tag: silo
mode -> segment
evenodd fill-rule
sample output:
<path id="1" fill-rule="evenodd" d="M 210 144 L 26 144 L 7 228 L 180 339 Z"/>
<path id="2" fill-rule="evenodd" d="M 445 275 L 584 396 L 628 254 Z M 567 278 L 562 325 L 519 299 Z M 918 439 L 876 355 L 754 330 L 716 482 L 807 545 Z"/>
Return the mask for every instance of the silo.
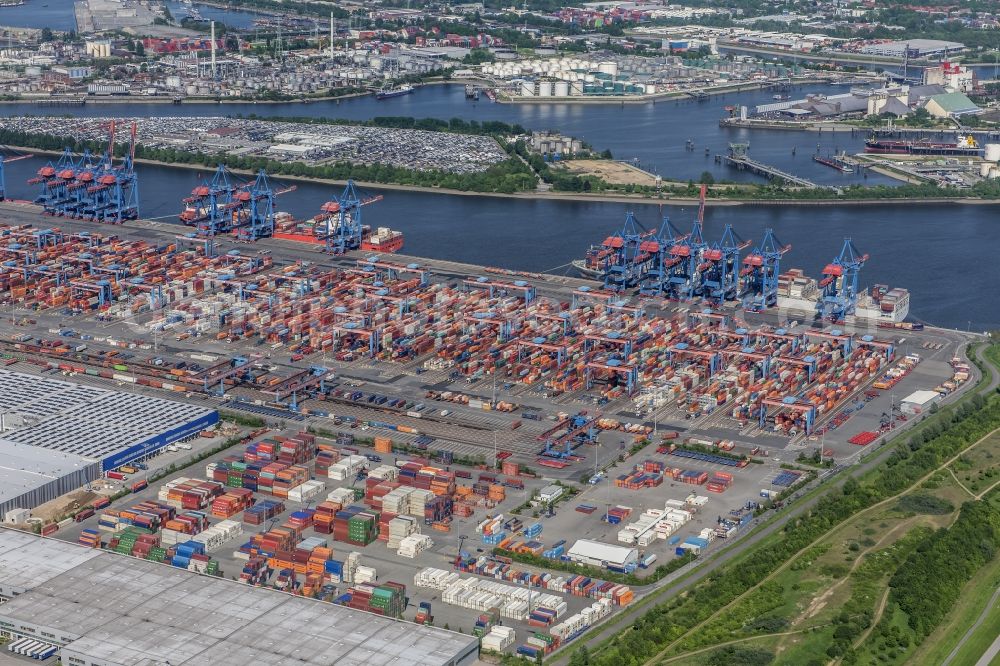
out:
<path id="1" fill-rule="evenodd" d="M 565 97 L 569 96 L 569 83 L 565 81 L 559 81 L 554 84 L 554 96 L 559 97 Z"/>
<path id="2" fill-rule="evenodd" d="M 553 94 L 553 83 L 550 81 L 540 81 L 538 84 L 538 97 L 551 97 Z"/>
<path id="3" fill-rule="evenodd" d="M 526 80 L 522 82 L 521 87 L 521 96 L 527 97 L 531 97 L 535 96 L 535 82 Z"/>

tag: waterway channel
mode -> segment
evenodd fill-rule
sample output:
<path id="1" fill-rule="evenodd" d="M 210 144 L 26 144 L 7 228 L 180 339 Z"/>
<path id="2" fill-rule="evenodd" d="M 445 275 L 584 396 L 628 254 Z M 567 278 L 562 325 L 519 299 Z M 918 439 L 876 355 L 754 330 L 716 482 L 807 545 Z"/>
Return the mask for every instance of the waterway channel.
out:
<path id="1" fill-rule="evenodd" d="M 706 238 L 716 239 L 728 223 L 745 239 L 759 240 L 765 228 L 772 227 L 781 240 L 794 246 L 782 267 L 800 267 L 815 277 L 838 252 L 845 236 L 872 257 L 862 274 L 862 285 L 885 283 L 910 289 L 912 296 L 911 315 L 934 324 L 977 331 L 1000 326 L 1000 296 L 995 288 L 1000 237 L 996 232 L 997 210 L 991 206 L 961 205 L 835 206 L 711 206 L 706 216 Z M 363 119 L 381 115 L 505 120 L 533 128 L 555 128 L 612 150 L 618 158 L 639 157 L 644 166 L 655 161 L 658 172 L 675 177 L 696 179 L 703 169 L 731 179 L 735 174 L 701 156 L 705 146 L 722 151 L 730 141 L 749 139 L 756 158 L 825 182 L 835 182 L 840 173 L 813 163 L 808 156 L 816 141 L 857 152 L 864 136 L 718 129 L 717 120 L 724 104 L 760 104 L 772 94 L 758 91 L 697 102 L 638 105 L 505 105 L 465 102 L 461 86 L 430 86 L 406 97 L 380 102 L 367 98 L 309 104 L 251 105 L 91 105 L 71 111 L 90 115 L 165 114 L 214 115 L 255 112 L 262 115 L 309 115 Z M 661 212 L 656 205 L 472 197 L 386 190 L 385 200 L 365 209 L 365 223 L 404 230 L 408 254 L 535 271 L 566 272 L 566 265 L 621 224 L 626 210 L 632 207 L 646 226 L 657 226 Z M 196 173 L 187 170 L 141 166 L 142 217 L 158 218 L 177 214 L 182 199 L 197 183 Z M 308 184 L 279 199 L 279 208 L 300 217 L 312 216 L 337 188 Z M 31 199 L 36 191 L 24 183 L 42 164 L 40 158 L 8 163 L 6 182 L 9 197 Z M 689 228 L 695 212 L 693 207 L 664 206 L 663 210 L 679 228 Z M 0 113 L 15 115 L 42 111 L 29 105 L 0 106 Z M 684 141 L 694 138 L 696 151 L 685 151 Z"/>

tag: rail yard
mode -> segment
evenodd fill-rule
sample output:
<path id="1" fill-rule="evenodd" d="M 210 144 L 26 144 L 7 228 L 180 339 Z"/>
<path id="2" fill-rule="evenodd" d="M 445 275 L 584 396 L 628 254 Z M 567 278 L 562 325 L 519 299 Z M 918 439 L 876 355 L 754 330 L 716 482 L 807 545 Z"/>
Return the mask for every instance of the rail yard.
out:
<path id="1" fill-rule="evenodd" d="M 943 331 L 893 330 L 890 338 L 823 322 L 795 321 L 779 307 L 753 312 L 726 302 L 633 297 L 593 280 L 532 274 L 371 252 L 323 253 L 327 246 L 272 238 L 248 246 L 232 236 L 179 233 L 183 227 L 138 221 L 115 227 L 69 218 L 43 218 L 32 205 L 2 204 L 3 297 L 2 345 L 9 371 L 32 377 L 61 372 L 65 381 L 178 400 L 263 418 L 267 426 L 204 461 L 147 484 L 149 475 L 183 459 L 183 452 L 143 451 L 103 472 L 99 497 L 130 489 L 128 496 L 62 527 L 55 536 L 204 572 L 212 572 L 372 611 L 373 587 L 404 584 L 410 606 L 383 613 L 472 631 L 476 611 L 485 646 L 529 655 L 548 652 L 649 590 L 571 572 L 574 561 L 642 577 L 682 553 L 700 554 L 749 530 L 755 510 L 811 474 L 794 459 L 813 452 L 845 463 L 908 417 L 900 411 L 901 398 L 916 389 L 958 392 L 968 371 L 955 356 L 963 338 Z M 541 558 L 521 565 L 501 553 L 521 553 Z M 185 492 L 201 499 L 184 505 Z"/>

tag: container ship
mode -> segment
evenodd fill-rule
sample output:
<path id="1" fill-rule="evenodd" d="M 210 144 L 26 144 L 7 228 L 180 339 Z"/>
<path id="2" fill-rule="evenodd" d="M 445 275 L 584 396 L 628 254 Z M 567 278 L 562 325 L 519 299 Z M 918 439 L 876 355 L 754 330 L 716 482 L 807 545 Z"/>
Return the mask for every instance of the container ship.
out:
<path id="1" fill-rule="evenodd" d="M 326 244 L 327 234 L 336 230 L 339 219 L 333 215 L 329 216 L 322 214 L 311 220 L 302 221 L 294 219 L 290 213 L 280 212 L 275 214 L 275 230 L 273 237 L 277 239 L 320 245 Z M 405 237 L 402 232 L 379 226 L 375 231 L 365 224 L 362 228 L 360 250 L 384 253 L 396 253 L 403 249 Z"/>
<path id="2" fill-rule="evenodd" d="M 854 319 L 873 323 L 884 328 L 907 328 L 912 331 L 923 327 L 918 324 L 911 324 L 908 328 L 904 321 L 909 312 L 910 296 L 908 290 L 901 288 L 890 288 L 885 285 L 876 285 L 869 291 L 863 291 L 858 294 Z M 803 311 L 807 313 L 813 313 L 821 293 L 817 281 L 813 278 L 806 276 L 802 270 L 795 268 L 778 275 L 778 308 Z"/>
<path id="3" fill-rule="evenodd" d="M 984 151 L 979 145 L 973 136 L 959 135 L 956 142 L 934 142 L 926 140 L 896 140 L 882 139 L 874 136 L 865 141 L 865 153 L 882 154 L 949 156 L 982 156 Z"/>
<path id="4" fill-rule="evenodd" d="M 393 88 L 385 88 L 377 91 L 375 94 L 376 99 L 381 100 L 402 96 L 414 92 L 414 87 L 409 85 L 403 85 Z"/>

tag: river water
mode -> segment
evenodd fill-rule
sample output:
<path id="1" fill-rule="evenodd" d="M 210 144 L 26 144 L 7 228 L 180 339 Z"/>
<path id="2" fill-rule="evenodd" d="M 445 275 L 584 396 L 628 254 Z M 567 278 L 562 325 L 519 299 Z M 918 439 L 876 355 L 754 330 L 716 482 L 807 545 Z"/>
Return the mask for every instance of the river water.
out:
<path id="1" fill-rule="evenodd" d="M 706 239 L 716 239 L 728 223 L 743 237 L 757 242 L 766 227 L 772 227 L 781 241 L 793 246 L 782 267 L 800 267 L 815 277 L 839 252 L 845 236 L 872 257 L 862 272 L 862 285 L 886 283 L 911 290 L 911 315 L 937 325 L 976 330 L 1000 326 L 1000 299 L 996 287 L 1000 240 L 996 207 L 968 205 L 886 205 L 882 206 L 710 206 L 706 214 Z M 817 141 L 830 149 L 860 150 L 863 136 L 721 130 L 716 125 L 724 104 L 760 104 L 772 94 L 756 91 L 698 102 L 600 106 L 548 105 L 505 105 L 465 102 L 461 86 L 431 86 L 405 97 L 379 102 L 369 97 L 312 104 L 250 105 L 89 105 L 78 111 L 88 115 L 257 113 L 261 115 L 308 115 L 364 119 L 380 115 L 503 120 L 535 129 L 554 128 L 612 150 L 619 159 L 638 157 L 644 166 L 653 163 L 665 177 L 694 178 L 707 169 L 720 178 L 742 176 L 703 158 L 704 147 L 722 152 L 730 141 L 749 140 L 753 156 L 822 182 L 836 182 L 842 175 L 809 159 Z M 364 209 L 365 224 L 388 226 L 405 231 L 407 254 L 534 271 L 564 272 L 568 263 L 622 224 L 626 209 L 633 208 L 645 226 L 658 226 L 660 211 L 656 205 L 472 197 L 386 190 L 384 201 Z M 197 183 L 196 173 L 186 170 L 141 166 L 142 217 L 172 216 L 180 210 L 180 201 Z M 300 217 L 312 216 L 338 189 L 309 184 L 279 199 L 279 208 Z M 37 158 L 7 164 L 7 192 L 13 198 L 33 198 L 35 190 L 24 183 L 42 164 Z M 696 210 L 692 207 L 665 206 L 663 210 L 680 229 L 689 228 Z M 42 111 L 30 105 L 6 105 L 0 112 L 14 115 Z M 688 137 L 696 142 L 694 153 L 684 150 Z"/>

